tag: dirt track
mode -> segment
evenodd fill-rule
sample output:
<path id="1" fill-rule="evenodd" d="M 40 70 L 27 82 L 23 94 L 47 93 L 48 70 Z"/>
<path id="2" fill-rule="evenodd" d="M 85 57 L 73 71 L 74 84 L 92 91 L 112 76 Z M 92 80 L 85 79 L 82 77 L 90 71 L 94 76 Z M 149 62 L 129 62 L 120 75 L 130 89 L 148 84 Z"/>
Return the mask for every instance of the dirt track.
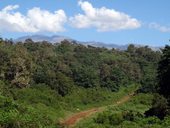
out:
<path id="1" fill-rule="evenodd" d="M 73 115 L 61 122 L 61 125 L 67 127 L 71 127 L 75 125 L 79 120 L 84 119 L 84 118 L 89 116 L 93 114 L 98 112 L 102 112 L 104 110 L 103 108 L 105 107 L 96 107 L 98 108 L 93 108 L 88 110 L 77 113 Z M 128 101 L 134 94 L 135 93 L 132 93 L 122 98 L 114 104 L 113 105 L 117 106 L 122 104 Z"/>

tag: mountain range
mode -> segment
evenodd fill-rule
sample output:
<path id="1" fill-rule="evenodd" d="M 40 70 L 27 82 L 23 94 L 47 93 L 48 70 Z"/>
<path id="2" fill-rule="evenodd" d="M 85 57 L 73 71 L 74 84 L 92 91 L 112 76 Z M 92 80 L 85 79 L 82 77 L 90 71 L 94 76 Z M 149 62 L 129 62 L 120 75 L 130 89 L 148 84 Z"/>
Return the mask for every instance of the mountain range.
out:
<path id="1" fill-rule="evenodd" d="M 42 35 L 30 35 L 26 36 L 23 36 L 18 38 L 13 41 L 16 42 L 25 42 L 26 39 L 31 39 L 35 42 L 48 41 L 46 42 L 55 43 L 62 43 L 60 42 L 64 40 L 73 41 L 77 43 L 82 44 L 87 46 L 88 45 L 96 47 L 104 47 L 110 49 L 114 48 L 117 49 L 122 50 L 126 50 L 129 44 L 123 45 L 114 44 L 110 44 L 102 42 L 90 41 L 85 42 L 76 40 L 69 37 L 57 35 L 50 36 Z M 160 50 L 161 47 L 157 47 L 149 46 L 151 49 L 156 50 Z M 141 45 L 133 44 L 137 47 L 143 46 Z"/>

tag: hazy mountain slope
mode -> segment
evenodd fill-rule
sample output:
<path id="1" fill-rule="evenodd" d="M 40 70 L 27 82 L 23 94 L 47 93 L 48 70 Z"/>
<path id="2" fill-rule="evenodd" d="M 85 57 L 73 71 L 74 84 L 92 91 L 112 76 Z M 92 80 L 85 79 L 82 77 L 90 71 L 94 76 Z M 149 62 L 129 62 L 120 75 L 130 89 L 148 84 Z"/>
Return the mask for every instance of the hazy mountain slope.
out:
<path id="1" fill-rule="evenodd" d="M 21 41 L 19 42 L 24 42 L 25 40 L 29 38 L 33 40 L 35 42 L 47 41 L 51 43 L 59 43 L 64 40 L 65 40 L 65 39 L 70 41 L 74 40 L 68 37 L 56 35 L 51 36 L 39 35 L 29 35 L 31 36 L 26 36 L 20 37 L 13 41 L 17 42 Z"/>
<path id="2" fill-rule="evenodd" d="M 76 41 L 74 42 L 79 43 L 85 45 L 90 45 L 96 47 L 104 47 L 110 49 L 114 48 L 117 49 L 122 50 L 126 50 L 129 44 L 121 45 L 111 43 L 111 44 L 103 42 L 89 41 L 85 42 L 81 41 L 77 41 L 76 39 L 73 39 L 69 37 L 57 35 L 50 36 L 40 35 L 30 35 L 26 36 L 23 36 L 18 38 L 13 41 L 18 42 L 23 42 L 27 39 L 29 38 L 33 40 L 35 42 L 47 41 L 51 43 L 59 43 L 64 40 L 72 41 Z M 155 47 L 149 46 L 151 49 L 155 51 L 160 49 L 162 47 Z M 143 45 L 139 45 L 133 44 L 137 47 L 141 47 Z"/>

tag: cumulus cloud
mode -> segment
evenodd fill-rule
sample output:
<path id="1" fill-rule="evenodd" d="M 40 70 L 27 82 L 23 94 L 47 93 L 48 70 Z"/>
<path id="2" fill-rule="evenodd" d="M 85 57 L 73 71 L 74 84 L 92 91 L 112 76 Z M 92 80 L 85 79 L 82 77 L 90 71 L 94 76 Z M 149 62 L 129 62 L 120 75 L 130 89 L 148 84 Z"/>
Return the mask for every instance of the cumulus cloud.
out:
<path id="1" fill-rule="evenodd" d="M 64 24 L 67 20 L 67 17 L 64 11 L 62 10 L 58 10 L 52 13 L 46 10 L 41 10 L 40 8 L 36 7 L 33 8 L 29 10 L 28 11 L 26 15 L 24 15 L 21 13 L 16 11 L 17 8 L 19 8 L 19 5 L 11 5 L 7 6 L 0 11 L 0 31 L 4 31 L 21 32 L 43 32 L 41 31 L 50 32 L 59 32 L 64 31 Z"/>
<path id="2" fill-rule="evenodd" d="M 150 23 L 149 26 L 149 28 L 159 30 L 157 31 L 164 32 L 170 32 L 170 26 L 163 26 L 157 23 Z"/>
<path id="3" fill-rule="evenodd" d="M 72 26 L 78 28 L 89 28 L 93 27 L 97 29 L 97 31 L 113 31 L 127 29 L 135 29 L 140 27 L 141 26 L 140 22 L 136 19 L 122 12 L 115 11 L 114 9 L 108 9 L 104 7 L 100 8 L 94 8 L 91 3 L 90 3 L 86 1 L 79 1 L 79 5 L 84 12 L 84 14 L 78 14 L 73 17 L 72 17 L 69 19 Z"/>

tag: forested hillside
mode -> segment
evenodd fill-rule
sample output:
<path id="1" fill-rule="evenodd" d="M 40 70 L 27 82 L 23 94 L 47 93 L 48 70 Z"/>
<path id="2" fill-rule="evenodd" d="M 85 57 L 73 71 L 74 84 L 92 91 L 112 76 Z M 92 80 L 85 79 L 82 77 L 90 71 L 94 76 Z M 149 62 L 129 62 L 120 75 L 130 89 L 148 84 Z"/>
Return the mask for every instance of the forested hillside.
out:
<path id="1" fill-rule="evenodd" d="M 139 87 L 138 91 L 135 93 L 142 93 L 141 97 L 146 93 L 154 93 L 160 91 L 161 94 L 163 90 L 167 90 L 163 88 L 159 89 L 159 84 L 164 84 L 157 79 L 158 75 L 162 76 L 162 73 L 157 74 L 158 63 L 161 59 L 162 53 L 159 51 L 152 51 L 148 46 L 140 47 L 135 47 L 134 45 L 130 45 L 126 51 L 121 51 L 114 49 L 109 50 L 105 48 L 99 48 L 90 46 L 86 46 L 65 40 L 60 43 L 52 44 L 45 41 L 41 42 L 34 42 L 30 39 L 28 39 L 24 42 L 20 42 L 14 43 L 10 40 L 5 40 L 1 39 L 0 42 L 0 127 L 4 128 L 19 127 L 28 127 L 32 128 L 43 127 L 57 127 L 59 119 L 64 117 L 80 109 L 85 109 L 94 106 L 107 105 L 112 100 L 115 93 L 120 91 L 123 88 L 129 88 L 135 85 Z M 98 117 L 94 120 L 100 123 L 102 116 Z M 141 101 L 140 104 L 147 104 L 147 101 Z M 137 103 L 142 99 L 136 99 Z M 158 69 L 162 70 L 160 64 Z M 106 118 L 108 116 L 106 112 Z M 126 114 L 132 114 L 131 112 Z M 169 75 L 169 68 L 168 73 Z"/>
<path id="2" fill-rule="evenodd" d="M 158 64 L 157 73 L 157 81 L 155 81 L 155 85 L 157 86 L 150 86 L 153 90 L 147 89 L 145 87 L 147 86 L 141 86 L 143 87 L 137 91 L 139 91 L 135 97 L 129 101 L 129 102 L 117 107 L 118 106 L 111 106 L 107 108 L 104 112 L 97 114 L 92 118 L 83 121 L 76 126 L 76 128 L 82 128 L 86 127 L 91 128 L 140 128 L 168 128 L 170 125 L 170 90 L 169 86 L 170 82 L 169 77 L 170 79 L 170 46 L 167 45 L 162 51 L 161 58 Z M 141 93 L 144 88 L 145 91 L 147 90 L 147 93 Z"/>

